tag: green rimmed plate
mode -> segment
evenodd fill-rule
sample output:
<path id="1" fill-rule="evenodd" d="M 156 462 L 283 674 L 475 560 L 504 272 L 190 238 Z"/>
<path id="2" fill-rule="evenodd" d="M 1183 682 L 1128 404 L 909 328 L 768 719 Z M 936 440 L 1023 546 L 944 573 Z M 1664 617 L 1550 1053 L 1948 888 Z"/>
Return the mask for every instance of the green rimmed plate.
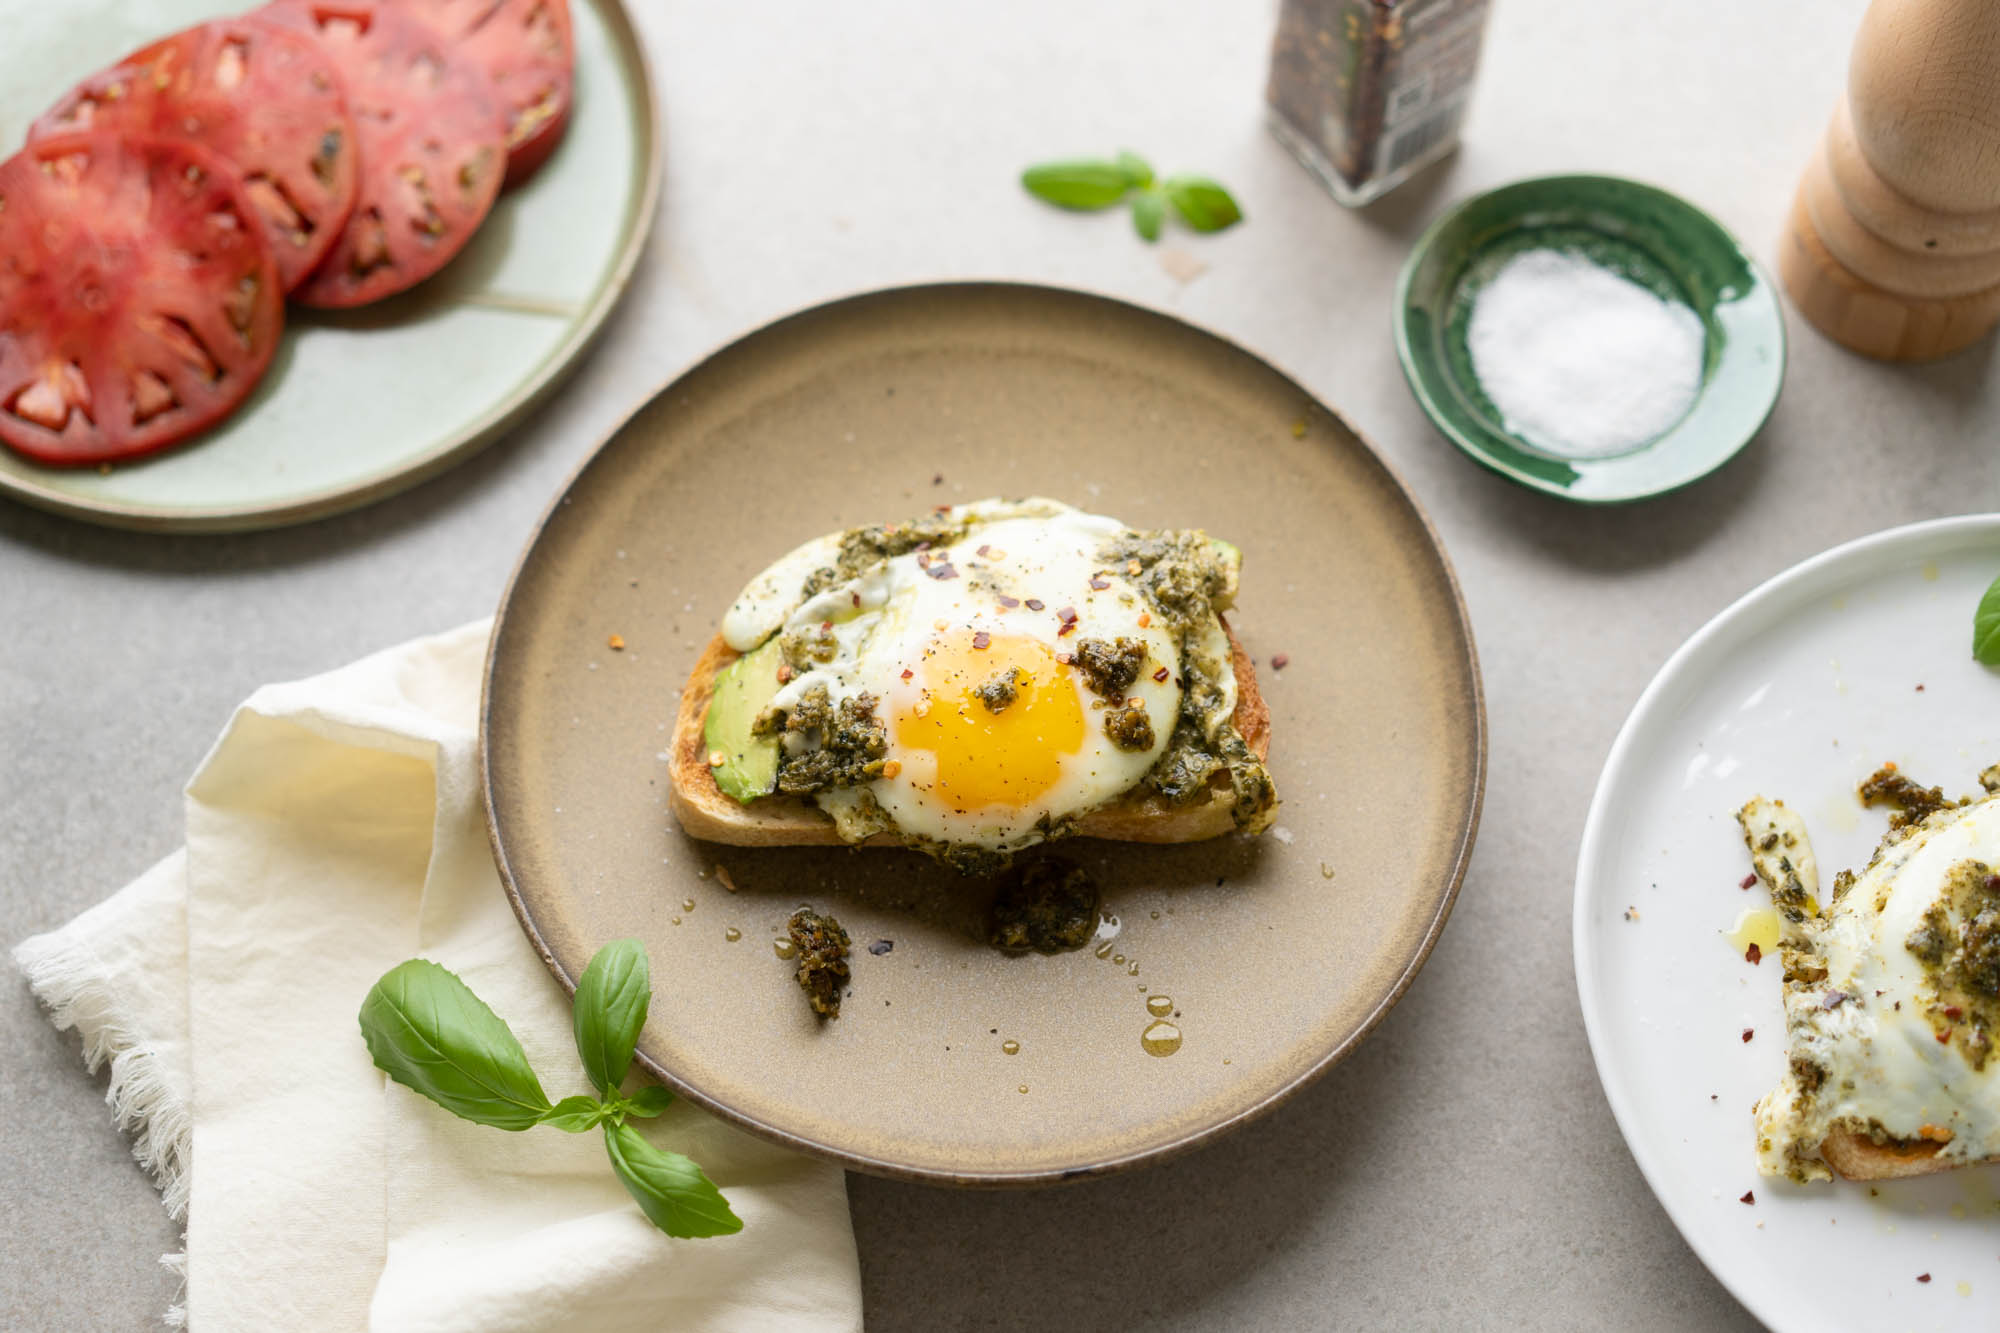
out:
<path id="1" fill-rule="evenodd" d="M 1395 313 L 1398 358 L 1417 401 L 1438 429 L 1477 462 L 1523 485 L 1584 503 L 1616 503 L 1663 494 L 1702 478 L 1732 457 L 1758 432 L 1778 398 L 1785 367 L 1785 327 L 1774 287 L 1734 236 L 1707 214 L 1664 190 L 1613 176 L 1571 175 L 1526 180 L 1474 197 L 1445 214 L 1418 241 L 1401 271 Z M 1510 431 L 1473 372 L 1465 338 L 1474 300 L 1499 267 L 1522 251 L 1547 248 L 1576 253 L 1696 312 L 1705 330 L 1701 383 L 1691 408 L 1664 433 L 1626 452 L 1606 457 L 1566 457 Z"/>
<path id="2" fill-rule="evenodd" d="M 642 48 L 620 0 L 571 0 L 576 47 L 575 101 L 569 131 L 545 166 L 522 188 L 503 194 L 478 234 L 445 270 L 402 296 L 353 311 L 287 310 L 287 331 L 266 378 L 236 413 L 206 435 L 160 455 L 103 471 L 47 468 L 0 449 L 0 492 L 35 506 L 112 526 L 157 530 L 214 531 L 268 528 L 322 517 L 381 499 L 436 474 L 493 441 L 551 391 L 582 354 L 627 284 L 650 226 L 662 178 L 656 97 Z M 76 80 L 181 27 L 242 10 L 240 0 L 67 0 L 61 5 L 25 6 L 9 18 L 0 64 L 0 156 L 18 145 L 31 121 Z"/>

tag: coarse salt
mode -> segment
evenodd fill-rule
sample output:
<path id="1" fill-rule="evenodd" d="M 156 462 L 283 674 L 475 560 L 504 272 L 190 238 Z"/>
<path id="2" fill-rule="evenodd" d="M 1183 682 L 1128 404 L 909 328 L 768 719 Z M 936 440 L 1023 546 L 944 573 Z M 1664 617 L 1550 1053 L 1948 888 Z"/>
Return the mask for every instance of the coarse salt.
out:
<path id="1" fill-rule="evenodd" d="M 1571 458 L 1597 458 L 1626 453 L 1660 437 L 1688 412 L 1701 386 L 1705 342 L 1703 322 L 1692 310 L 1575 253 L 1544 249 L 1524 251 L 1507 260 L 1476 295 L 1466 337 L 1475 376 L 1509 432 L 1548 452 Z"/>

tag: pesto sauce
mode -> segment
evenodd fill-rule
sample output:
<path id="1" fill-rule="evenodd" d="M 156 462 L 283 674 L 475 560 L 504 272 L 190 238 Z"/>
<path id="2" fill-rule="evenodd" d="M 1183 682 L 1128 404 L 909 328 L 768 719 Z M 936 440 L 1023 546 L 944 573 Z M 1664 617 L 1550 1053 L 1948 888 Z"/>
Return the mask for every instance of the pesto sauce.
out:
<path id="1" fill-rule="evenodd" d="M 1905 941 L 1905 947 L 1923 964 L 1931 990 L 1925 1013 L 1942 1040 L 1956 1042 L 1974 1070 L 1982 1070 L 2000 1027 L 2000 876 L 1984 862 L 1970 858 L 1951 868 L 1939 897 Z"/>
<path id="2" fill-rule="evenodd" d="M 755 725 L 761 735 L 775 727 L 802 743 L 796 751 L 789 744 L 780 758 L 775 790 L 786 795 L 805 796 L 830 787 L 853 786 L 882 776 L 887 741 L 886 729 L 875 713 L 876 699 L 865 691 L 830 705 L 827 687 L 814 684 L 788 709 L 773 708 L 760 716 Z"/>
<path id="3" fill-rule="evenodd" d="M 1228 699 L 1212 673 L 1231 670 L 1229 661 L 1207 662 L 1196 641 L 1215 623 L 1216 612 L 1232 604 L 1237 573 L 1212 539 L 1198 530 L 1129 532 L 1108 541 L 1099 556 L 1139 587 L 1159 620 L 1175 635 L 1183 674 L 1183 703 L 1167 746 L 1143 781 L 1173 805 L 1190 805 L 1207 798 L 1212 777 L 1226 775 L 1233 791 L 1232 817 L 1239 830 L 1256 833 L 1268 826 L 1276 808 L 1275 787 L 1266 768 L 1246 743 L 1224 707 Z"/>
<path id="4" fill-rule="evenodd" d="M 986 932 L 988 943 L 1001 951 L 1052 954 L 1080 948 L 1092 939 L 1097 927 L 1101 894 L 1094 880 L 1081 866 L 1053 857 L 1040 859 L 1021 867 L 1002 884 L 988 912 Z"/>
<path id="5" fill-rule="evenodd" d="M 803 596 L 807 599 L 857 577 L 877 564 L 920 548 L 948 546 L 964 537 L 970 526 L 968 519 L 954 519 L 946 514 L 934 513 L 903 522 L 852 529 L 842 535 L 836 566 L 820 568 L 809 576 L 803 587 Z"/>
<path id="6" fill-rule="evenodd" d="M 796 952 L 797 964 L 795 975 L 813 1012 L 823 1018 L 838 1018 L 842 985 L 851 978 L 847 958 L 851 944 L 848 933 L 833 917 L 818 913 L 803 905 L 789 917 L 787 932 Z"/>

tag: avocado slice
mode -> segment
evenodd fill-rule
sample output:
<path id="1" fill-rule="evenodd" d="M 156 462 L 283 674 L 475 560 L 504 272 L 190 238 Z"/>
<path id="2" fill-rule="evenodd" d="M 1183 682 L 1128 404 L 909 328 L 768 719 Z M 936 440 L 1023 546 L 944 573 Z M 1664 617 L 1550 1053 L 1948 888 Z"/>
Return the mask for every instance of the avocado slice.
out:
<path id="1" fill-rule="evenodd" d="M 720 791 L 745 804 L 773 792 L 780 758 L 780 741 L 776 735 L 755 735 L 752 728 L 756 718 L 768 708 L 779 687 L 776 671 L 781 659 L 779 638 L 775 635 L 719 672 L 704 723 L 704 742 L 711 757 L 720 752 L 724 760 L 710 769 Z"/>

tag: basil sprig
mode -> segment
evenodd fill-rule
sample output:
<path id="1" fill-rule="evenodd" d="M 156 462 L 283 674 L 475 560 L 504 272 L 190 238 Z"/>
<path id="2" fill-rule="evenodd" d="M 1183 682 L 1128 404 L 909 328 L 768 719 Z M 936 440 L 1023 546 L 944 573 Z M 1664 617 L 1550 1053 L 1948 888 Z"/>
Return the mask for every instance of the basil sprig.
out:
<path id="1" fill-rule="evenodd" d="M 2000 578 L 1996 578 L 1983 595 L 1975 611 L 1973 631 L 1973 653 L 1977 661 L 1990 666 L 2000 666 Z"/>
<path id="2" fill-rule="evenodd" d="M 465 1120 L 517 1132 L 543 1123 L 576 1134 L 602 1126 L 613 1171 L 650 1221 L 672 1237 L 693 1238 L 730 1234 L 743 1228 L 722 1194 L 691 1158 L 655 1147 L 626 1122 L 661 1115 L 673 1098 L 663 1087 L 647 1086 L 629 1097 L 621 1090 L 651 998 L 648 960 L 638 940 L 614 940 L 593 957 L 579 982 L 575 998 L 574 1033 L 587 1076 L 602 1097 L 570 1096 L 551 1104 L 513 1031 L 452 972 L 428 960 L 412 959 L 388 971 L 369 992 L 359 1012 L 362 1035 L 375 1064 L 389 1076 Z"/>
<path id="3" fill-rule="evenodd" d="M 1033 165 L 1023 172 L 1022 184 L 1029 192 L 1051 204 L 1076 211 L 1095 211 L 1113 207 L 1129 198 L 1134 228 L 1148 242 L 1158 240 L 1169 207 L 1193 230 L 1204 233 L 1218 232 L 1242 220 L 1242 211 L 1225 187 L 1206 177 L 1180 174 L 1159 181 L 1148 161 L 1133 152 L 1121 151 L 1114 160 L 1068 159 Z"/>

